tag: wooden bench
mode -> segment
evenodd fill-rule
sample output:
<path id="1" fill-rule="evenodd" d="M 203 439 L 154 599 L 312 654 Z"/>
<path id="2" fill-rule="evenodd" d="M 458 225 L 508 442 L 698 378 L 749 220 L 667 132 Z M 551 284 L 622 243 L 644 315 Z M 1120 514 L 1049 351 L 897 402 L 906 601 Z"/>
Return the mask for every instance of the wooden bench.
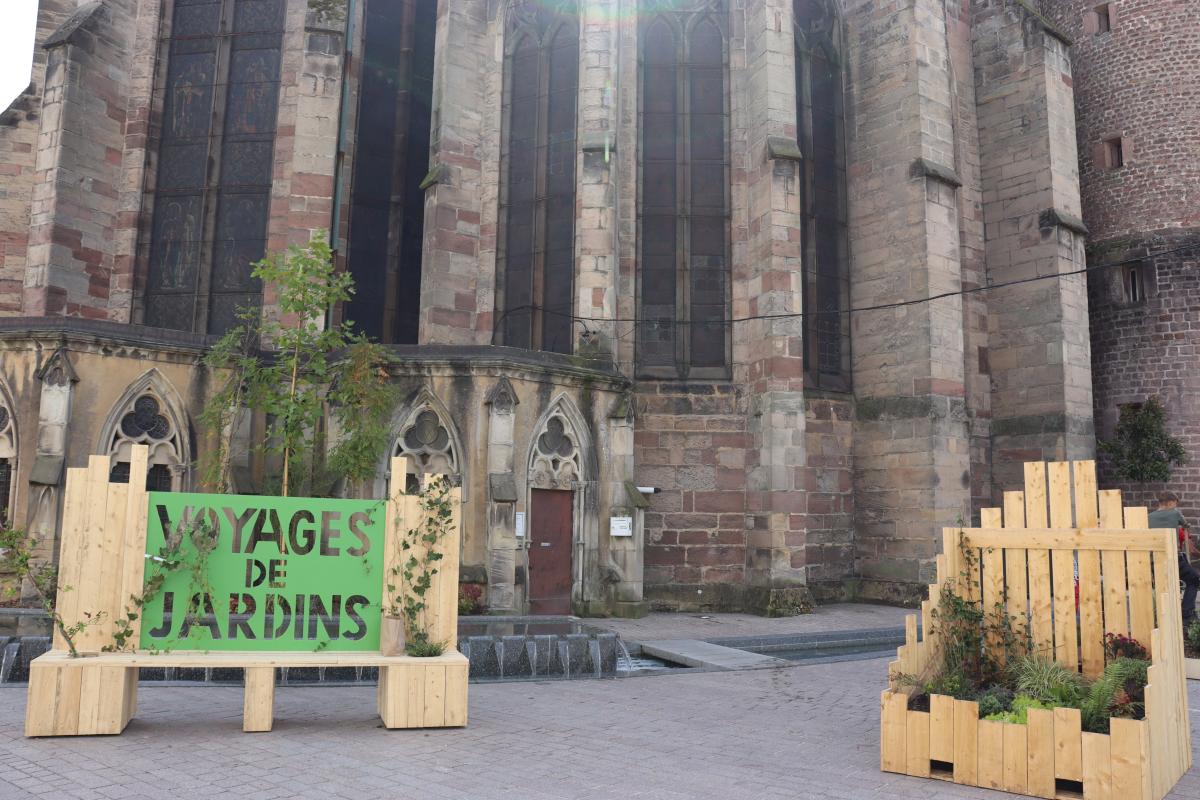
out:
<path id="1" fill-rule="evenodd" d="M 72 735 L 120 734 L 135 714 L 138 667 L 239 668 L 244 670 L 243 730 L 252 733 L 272 730 L 276 669 L 282 667 L 378 667 L 377 709 L 386 729 L 460 727 L 467 724 L 468 659 L 456 650 L 434 658 L 389 657 L 371 653 L 209 653 L 187 652 L 157 653 L 110 653 L 72 658 L 62 651 L 52 651 L 32 661 L 30 672 L 29 705 L 43 709 L 43 713 L 26 715 L 26 737 Z"/>
<path id="2" fill-rule="evenodd" d="M 60 552 L 57 610 L 67 626 L 100 614 L 100 624 L 88 626 L 73 639 L 81 656 L 71 657 L 61 631 L 55 630 L 54 649 L 31 662 L 25 732 L 30 737 L 121 733 L 136 713 L 138 673 L 140 667 L 239 668 L 244 670 L 243 731 L 269 731 L 272 727 L 276 667 L 377 667 L 379 671 L 377 706 L 386 728 L 458 727 L 467 725 L 468 659 L 457 651 L 460 489 L 451 489 L 453 535 L 444 542 L 437 572 L 424 597 L 428 606 L 423 615 L 430 640 L 445 643 L 446 653 L 437 657 L 384 656 L 379 652 L 312 651 L 298 652 L 171 651 L 103 652 L 113 642 L 114 621 L 123 618 L 130 596 L 142 594 L 147 543 L 148 495 L 145 489 L 148 450 L 141 445 L 132 448 L 129 484 L 109 483 L 110 458 L 92 455 L 87 468 L 68 469 Z M 387 499 L 383 567 L 384 593 L 403 555 L 396 538 L 400 530 L 418 525 L 422 511 L 419 496 L 405 494 L 409 466 L 403 457 L 391 461 L 393 494 Z M 141 618 L 133 622 L 130 640 L 137 643 Z"/>

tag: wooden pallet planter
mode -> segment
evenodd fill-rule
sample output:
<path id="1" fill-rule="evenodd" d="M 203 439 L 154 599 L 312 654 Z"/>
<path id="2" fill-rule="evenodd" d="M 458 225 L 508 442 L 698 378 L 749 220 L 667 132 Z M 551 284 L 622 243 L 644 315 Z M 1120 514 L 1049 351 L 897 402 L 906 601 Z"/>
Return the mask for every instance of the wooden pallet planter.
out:
<path id="1" fill-rule="evenodd" d="M 1025 492 L 1005 492 L 1003 509 L 983 509 L 980 529 L 945 529 L 943 553 L 937 560 L 937 581 L 920 611 L 923 628 L 919 636 L 916 614 L 908 617 L 906 639 L 889 673 L 920 675 L 939 657 L 939 643 L 931 620 L 944 585 L 958 580 L 960 593 L 990 609 L 1002 603 L 1008 614 L 1028 623 L 1036 649 L 1093 679 L 1104 670 L 1104 638 L 1107 633 L 1130 635 L 1151 648 L 1144 720 L 1112 719 L 1109 734 L 1083 733 L 1078 709 L 1030 710 L 1026 726 L 979 719 L 977 703 L 932 695 L 929 712 L 908 710 L 909 695 L 894 680 L 881 699 L 881 768 L 886 771 L 1047 798 L 1080 797 L 1088 800 L 1162 800 L 1191 765 L 1190 731 L 1184 670 L 1176 533 L 1149 529 L 1146 508 L 1122 508 L 1120 491 L 1097 491 L 1094 461 L 1025 464 Z M 975 553 L 974 567 L 964 565 L 963 548 Z M 1079 580 L 1078 612 L 1075 599 L 1075 571 Z M 970 579 L 958 578 L 966 568 Z"/>
<path id="2" fill-rule="evenodd" d="M 110 459 L 93 455 L 87 468 L 68 470 L 59 570 L 58 612 L 69 624 L 89 613 L 103 612 L 106 622 L 86 629 L 75 638 L 83 657 L 71 658 L 61 633 L 55 632 L 54 649 L 31 663 L 25 730 L 26 737 L 121 733 L 136 713 L 138 668 L 145 667 L 223 667 L 244 669 L 243 731 L 268 731 L 272 729 L 276 668 L 371 666 L 379 669 L 378 712 L 386 728 L 464 727 L 467 723 L 468 661 L 457 649 L 459 546 L 456 534 L 446 544 L 427 597 L 426 621 L 431 641 L 446 641 L 446 653 L 436 658 L 385 656 L 377 652 L 99 652 L 114 639 L 112 621 L 123 616 L 130 595 L 140 595 L 143 584 L 147 534 L 148 493 L 144 490 L 148 449 L 133 447 L 129 484 L 109 483 Z M 420 497 L 405 495 L 406 459 L 392 459 L 393 493 L 386 502 L 383 567 L 384 594 L 401 551 L 395 538 L 421 518 Z M 449 497 L 454 512 L 450 530 L 457 530 L 461 505 L 460 489 L 452 489 Z M 133 622 L 135 643 L 141 619 Z"/>

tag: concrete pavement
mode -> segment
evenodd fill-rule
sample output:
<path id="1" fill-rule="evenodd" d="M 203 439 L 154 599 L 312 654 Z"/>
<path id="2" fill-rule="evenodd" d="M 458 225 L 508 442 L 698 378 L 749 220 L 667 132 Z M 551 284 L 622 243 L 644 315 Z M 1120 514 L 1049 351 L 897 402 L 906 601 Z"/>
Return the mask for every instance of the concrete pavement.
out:
<path id="1" fill-rule="evenodd" d="M 139 716 L 122 737 L 27 740 L 20 735 L 25 702 L 24 687 L 0 688 L 0 798 L 178 798 L 260 800 L 280 798 L 440 800 L 510 798 L 549 800 L 650 798 L 654 800 L 859 800 L 940 800 L 1003 797 L 997 793 L 881 773 L 878 769 L 878 703 L 888 663 L 886 659 L 736 672 L 712 672 L 623 679 L 471 685 L 470 725 L 466 730 L 388 731 L 378 728 L 372 687 L 297 687 L 278 690 L 274 733 L 241 734 L 240 688 L 142 685 Z M 1200 798 L 1200 770 L 1194 768 L 1170 797 L 1175 800 Z M 1200 710 L 1200 682 L 1189 685 L 1191 708 Z M 1200 714 L 1192 710 L 1192 729 L 1200 729 Z"/>

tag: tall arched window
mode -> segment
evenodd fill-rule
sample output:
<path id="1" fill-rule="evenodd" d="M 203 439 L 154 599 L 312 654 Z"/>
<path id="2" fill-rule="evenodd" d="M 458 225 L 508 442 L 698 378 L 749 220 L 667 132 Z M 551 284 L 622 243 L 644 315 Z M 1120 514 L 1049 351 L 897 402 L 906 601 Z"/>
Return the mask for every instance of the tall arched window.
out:
<path id="1" fill-rule="evenodd" d="M 13 496 L 15 464 L 16 460 L 16 437 L 14 417 L 2 386 L 0 389 L 0 528 L 5 527 L 11 520 L 11 508 Z"/>
<path id="2" fill-rule="evenodd" d="M 504 225 L 501 260 L 498 271 L 502 303 L 503 343 L 511 346 L 567 353 L 573 350 L 572 332 L 576 187 L 576 99 L 578 90 L 579 18 L 575 0 L 548 3 L 543 0 L 515 0 L 508 14 L 505 63 L 505 121 L 502 151 L 504 190 L 501 215 Z"/>
<path id="3" fill-rule="evenodd" d="M 849 289 L 842 67 L 838 19 L 830 0 L 794 0 L 796 72 L 797 128 L 803 159 L 803 242 L 804 362 L 810 385 L 829 390 L 850 390 L 850 349 L 849 326 Z"/>
<path id="4" fill-rule="evenodd" d="M 641 169 L 638 368 L 645 377 L 684 378 L 725 377 L 728 360 L 727 312 L 729 301 L 729 133 L 726 0 L 703 0 L 647 18 L 641 32 Z"/>
<path id="5" fill-rule="evenodd" d="M 284 0 L 174 0 L 157 162 L 157 174 L 145 296 L 145 323 L 151 326 L 220 334 L 237 323 L 239 309 L 261 303 L 261 283 L 251 275 L 251 265 L 265 254 L 272 178 L 284 9 Z"/>

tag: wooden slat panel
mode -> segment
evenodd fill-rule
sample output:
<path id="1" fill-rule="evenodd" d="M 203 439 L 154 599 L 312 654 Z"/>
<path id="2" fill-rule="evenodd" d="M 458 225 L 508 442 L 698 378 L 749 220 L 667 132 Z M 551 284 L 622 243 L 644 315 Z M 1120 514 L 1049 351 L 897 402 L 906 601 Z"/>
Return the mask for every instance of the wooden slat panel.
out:
<path id="1" fill-rule="evenodd" d="M 1098 499 L 1096 473 L 1096 466 L 1094 461 L 1086 460 L 1073 462 L 1075 526 L 1079 528 L 1094 528 L 1099 526 Z"/>
<path id="2" fill-rule="evenodd" d="M 469 668 L 466 663 L 450 665 L 446 667 L 446 711 L 445 726 L 450 727 L 461 727 L 466 725 L 468 721 L 468 676 Z"/>
<path id="3" fill-rule="evenodd" d="M 1054 798 L 1056 791 L 1054 772 L 1054 711 L 1039 709 L 1029 709 L 1027 716 L 1028 793 L 1034 796 L 1046 798 Z"/>
<path id="4" fill-rule="evenodd" d="M 1166 794 L 1169 768 L 1172 764 L 1174 756 L 1168 730 L 1170 719 L 1168 682 L 1164 673 L 1162 661 L 1167 654 L 1164 649 L 1163 638 L 1159 629 L 1154 629 L 1151 642 L 1154 651 L 1160 654 L 1159 663 L 1154 664 L 1149 668 L 1145 690 L 1145 721 L 1149 728 L 1150 751 L 1153 755 L 1151 762 L 1151 784 L 1153 797 L 1161 797 Z"/>
<path id="5" fill-rule="evenodd" d="M 1030 633 L 1032 641 L 1033 652 L 1046 658 L 1054 658 L 1054 622 L 1052 608 L 1052 590 L 1050 570 L 1050 553 L 1045 550 L 1040 549 L 1027 551 L 1029 578 L 1030 610 Z"/>
<path id="6" fill-rule="evenodd" d="M 86 611 L 103 614 L 103 621 L 82 631 L 76 638 L 77 647 L 83 652 L 98 652 L 106 645 L 112 642 L 113 621 L 124 614 L 124 604 L 120 595 L 124 559 L 123 546 L 128 489 L 128 484 L 107 484 L 106 510 L 98 538 L 92 548 L 92 560 L 84 567 L 94 585 L 93 602 Z"/>
<path id="7" fill-rule="evenodd" d="M 244 669 L 244 689 L 243 732 L 269 732 L 273 726 L 273 713 L 275 686 L 275 671 L 273 667 L 252 667 Z"/>
<path id="8" fill-rule="evenodd" d="M 998 528 L 1002 527 L 1003 521 L 1003 516 L 1000 508 L 984 508 L 980 510 L 981 528 Z"/>
<path id="9" fill-rule="evenodd" d="M 997 548 L 989 548 L 983 552 L 982 559 L 983 601 L 982 610 L 989 620 L 1003 618 L 1007 614 L 1005 602 L 1004 550 Z M 1002 646 L 998 636 L 989 633 L 991 646 L 998 648 Z M 998 653 L 999 657 L 1003 659 L 1003 653 Z"/>
<path id="10" fill-rule="evenodd" d="M 1020 491 L 1005 491 L 1004 495 L 1003 510 L 1003 528 L 1020 529 L 1025 528 L 1025 504 L 1024 493 Z"/>
<path id="11" fill-rule="evenodd" d="M 881 696 L 881 770 L 888 772 L 905 773 L 907 768 L 907 695 L 886 691 Z"/>
<path id="12" fill-rule="evenodd" d="M 67 480 L 64 503 L 63 521 L 61 526 L 59 548 L 58 588 L 55 608 L 64 620 L 77 620 L 78 595 L 73 588 L 79 581 L 85 557 L 83 550 L 85 543 L 84 528 L 89 487 L 88 470 L 84 468 L 69 468 L 67 472 Z M 54 650 L 67 649 L 67 643 L 57 628 L 54 633 Z"/>
<path id="13" fill-rule="evenodd" d="M 943 695 L 932 695 L 930 699 L 930 758 L 937 761 L 952 762 L 954 758 L 954 699 Z"/>
<path id="14" fill-rule="evenodd" d="M 132 606 L 132 596 L 142 596 L 143 590 L 148 518 L 148 494 L 145 489 L 145 474 L 147 470 L 148 448 L 144 445 L 136 445 L 131 448 L 130 475 L 126 505 L 126 524 L 123 537 L 123 550 L 121 566 L 121 584 L 118 597 L 118 605 L 122 608 Z M 137 619 L 130 624 L 132 630 L 131 645 L 136 647 L 140 640 L 141 614 L 137 613 Z"/>
<path id="15" fill-rule="evenodd" d="M 1145 507 L 1125 507 L 1124 512 L 1125 528 L 1129 530 L 1144 530 L 1149 529 L 1148 516 L 1148 509 Z"/>
<path id="16" fill-rule="evenodd" d="M 1004 789 L 1004 723 L 980 719 L 978 723 L 978 785 L 985 788 Z"/>
<path id="17" fill-rule="evenodd" d="M 1131 635 L 1146 647 L 1150 647 L 1150 639 L 1154 624 L 1154 602 L 1150 555 L 1144 552 L 1128 552 L 1127 561 L 1131 630 Z"/>
<path id="18" fill-rule="evenodd" d="M 1081 740 L 1081 715 L 1079 709 L 1058 707 L 1053 710 L 1055 743 L 1054 764 L 1055 777 L 1062 780 L 1083 781 Z"/>
<path id="19" fill-rule="evenodd" d="M 1150 777 L 1146 762 L 1148 754 L 1148 730 L 1143 721 L 1115 718 L 1110 720 L 1110 742 L 1112 762 L 1112 794 L 1121 800 L 1151 800 L 1149 781 Z"/>
<path id="20" fill-rule="evenodd" d="M 1054 605 L 1055 659 L 1061 664 L 1071 669 L 1077 669 L 1079 664 L 1076 619 L 1074 563 L 1073 551 L 1057 549 L 1052 551 L 1052 574 Z"/>
<path id="21" fill-rule="evenodd" d="M 422 727 L 424 710 L 424 695 L 425 689 L 424 670 L 412 665 L 405 665 L 398 669 L 401 676 L 397 693 L 398 697 L 402 698 L 404 727 L 409 728 L 415 728 Z"/>
<path id="22" fill-rule="evenodd" d="M 911 776 L 929 778 L 930 774 L 929 740 L 930 732 L 930 716 L 928 712 L 911 711 L 907 713 L 906 761 L 907 759 L 906 773 Z"/>
<path id="23" fill-rule="evenodd" d="M 1029 630 L 1029 611 L 1028 580 L 1026 550 L 1018 548 L 1004 550 L 1006 573 L 1006 592 L 1009 615 L 1016 618 L 1016 631 L 1020 634 Z M 1025 505 L 1024 492 L 1004 492 L 1004 526 L 1007 531 L 1025 528 Z"/>
<path id="24" fill-rule="evenodd" d="M 1100 566 L 1101 561 L 1100 553 L 1093 551 L 1085 551 L 1078 554 L 1079 579 L 1081 660 L 1084 674 L 1091 678 L 1097 677 L 1105 668 L 1104 649 L 1103 593 Z"/>
<path id="25" fill-rule="evenodd" d="M 1120 549 L 1135 552 L 1165 552 L 1167 545 L 1162 538 L 1153 535 L 1131 536 L 1127 530 L 1096 529 L 1085 532 L 1072 529 L 1047 529 L 1038 531 L 1005 529 L 988 530 L 982 529 L 966 529 L 963 535 L 968 538 L 972 546 L 980 548 L 995 547 L 1037 549 L 1108 550 Z"/>
<path id="26" fill-rule="evenodd" d="M 1032 529 L 1048 528 L 1046 476 L 1046 466 L 1044 462 L 1025 462 L 1024 467 L 1024 493 L 1026 509 L 1025 513 L 1026 527 Z"/>
<path id="27" fill-rule="evenodd" d="M 1099 495 L 1099 527 L 1109 529 L 1117 529 L 1124 528 L 1122 498 L 1120 490 L 1100 490 Z"/>
<path id="28" fill-rule="evenodd" d="M 1086 732 L 1082 734 L 1083 779 L 1085 797 L 1089 800 L 1113 800 L 1112 787 L 1110 739 L 1107 735 Z"/>
<path id="29" fill-rule="evenodd" d="M 1054 462 L 1049 465 L 1049 496 L 1050 512 L 1049 523 L 1051 528 L 1063 528 L 1080 527 L 1073 524 L 1071 493 L 1071 479 L 1070 462 Z"/>
<path id="30" fill-rule="evenodd" d="M 1103 576 L 1105 632 L 1128 636 L 1130 631 L 1127 594 L 1126 554 L 1119 550 L 1105 550 L 1101 554 Z"/>
<path id="31" fill-rule="evenodd" d="M 466 657 L 456 650 L 448 651 L 437 657 L 421 658 L 406 656 L 387 657 L 375 652 L 242 652 L 195 651 L 173 650 L 168 652 L 130 651 L 118 653 L 101 653 L 87 658 L 87 664 L 120 667 L 321 667 L 412 665 L 416 666 L 433 665 L 446 666 L 468 663 Z M 79 660 L 70 658 L 65 651 L 52 651 L 37 658 L 36 663 L 64 666 L 79 664 Z"/>
<path id="32" fill-rule="evenodd" d="M 56 691 L 56 697 L 53 729 L 56 735 L 76 735 L 78 728 L 81 696 L 82 668 L 74 666 L 59 669 Z"/>
<path id="33" fill-rule="evenodd" d="M 970 785 L 978 785 L 978 704 L 974 701 L 954 700 L 954 739 L 953 778 L 955 783 Z"/>
<path id="34" fill-rule="evenodd" d="M 1026 794 L 1028 788 L 1027 726 L 1014 724 L 1003 724 L 1004 766 L 1004 791 L 1021 794 Z"/>
<path id="35" fill-rule="evenodd" d="M 419 723 L 420 727 L 445 727 L 446 681 L 446 672 L 444 667 L 435 667 L 423 669 L 424 688 L 423 703 L 423 710 Z"/>

